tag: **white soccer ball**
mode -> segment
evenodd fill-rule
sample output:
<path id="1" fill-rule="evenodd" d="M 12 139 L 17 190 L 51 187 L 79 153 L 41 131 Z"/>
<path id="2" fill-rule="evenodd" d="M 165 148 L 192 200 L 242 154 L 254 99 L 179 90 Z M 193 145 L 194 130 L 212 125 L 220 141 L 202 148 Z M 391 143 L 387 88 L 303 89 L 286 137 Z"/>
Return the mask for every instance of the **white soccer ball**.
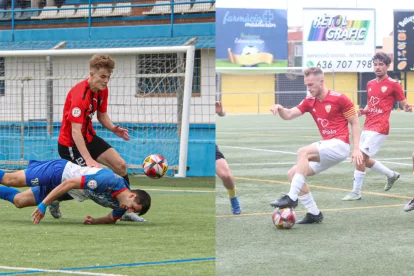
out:
<path id="1" fill-rule="evenodd" d="M 255 46 L 245 46 L 242 51 L 241 55 L 248 55 L 257 54 L 259 53 L 259 49 Z"/>
<path id="2" fill-rule="evenodd" d="M 290 208 L 285 208 L 281 209 L 277 208 L 275 210 L 272 214 L 272 221 L 276 228 L 281 229 L 290 229 L 295 223 L 296 219 L 296 215 L 293 209 L 293 208 L 288 207 Z"/>
<path id="3" fill-rule="evenodd" d="M 163 177 L 167 172 L 168 170 L 168 163 L 166 159 L 162 156 L 159 154 L 153 154 L 146 157 L 142 165 L 145 175 L 146 175 L 151 178 L 156 179 Z"/>

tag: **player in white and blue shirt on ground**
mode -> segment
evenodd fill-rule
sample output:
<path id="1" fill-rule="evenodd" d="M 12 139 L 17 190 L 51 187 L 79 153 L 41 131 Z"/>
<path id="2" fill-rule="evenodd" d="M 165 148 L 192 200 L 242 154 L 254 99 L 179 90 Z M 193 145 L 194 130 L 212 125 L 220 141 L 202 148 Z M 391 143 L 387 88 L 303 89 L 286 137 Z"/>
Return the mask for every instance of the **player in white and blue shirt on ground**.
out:
<path id="1" fill-rule="evenodd" d="M 107 216 L 99 218 L 85 217 L 84 224 L 91 224 L 114 223 L 126 212 L 133 212 L 142 215 L 146 213 L 150 207 L 151 199 L 149 195 L 144 191 L 140 190 L 130 190 L 128 184 L 125 180 L 108 169 L 83 167 L 62 159 L 57 160 L 45 161 L 30 161 L 27 169 L 11 173 L 6 173 L 0 170 L 0 182 L 8 187 L 0 186 L 0 198 L 11 202 L 18 208 L 37 205 L 37 210 L 32 214 L 35 225 L 44 217 L 46 208 L 50 204 L 55 200 L 69 194 L 78 201 L 82 201 L 86 199 L 90 199 L 102 206 L 114 209 Z M 33 187 L 21 193 L 17 190 L 9 187 L 26 187 L 25 186 Z"/>

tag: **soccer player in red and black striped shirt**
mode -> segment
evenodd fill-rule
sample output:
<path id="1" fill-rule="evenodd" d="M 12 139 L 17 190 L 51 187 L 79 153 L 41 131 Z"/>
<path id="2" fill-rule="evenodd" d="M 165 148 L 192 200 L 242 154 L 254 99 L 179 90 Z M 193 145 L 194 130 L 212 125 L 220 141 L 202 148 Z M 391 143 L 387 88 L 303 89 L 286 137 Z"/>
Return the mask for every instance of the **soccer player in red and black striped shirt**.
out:
<path id="1" fill-rule="evenodd" d="M 58 147 L 59 153 L 62 158 L 76 163 L 81 166 L 100 167 L 98 162 L 111 168 L 117 174 L 122 176 L 129 182 L 126 169 L 126 163 L 121 157 L 116 150 L 112 148 L 109 144 L 97 135 L 92 125 L 92 119 L 95 113 L 97 113 L 97 119 L 104 127 L 125 140 L 129 140 L 128 130 L 113 124 L 107 113 L 108 93 L 108 85 L 115 63 L 110 56 L 102 54 L 95 54 L 90 61 L 90 77 L 76 84 L 69 92 L 65 102 L 61 129 L 58 141 Z"/>
<path id="2" fill-rule="evenodd" d="M 117 125 L 114 125 L 107 113 L 108 97 L 108 83 L 115 65 L 114 61 L 109 55 L 101 54 L 95 54 L 90 60 L 90 74 L 88 78 L 76 84 L 69 92 L 66 99 L 63 112 L 62 124 L 58 141 L 58 150 L 61 158 L 68 160 L 79 165 L 100 168 L 99 162 L 111 168 L 117 174 L 123 177 L 129 184 L 129 180 L 125 161 L 114 148 L 104 140 L 98 136 L 93 128 L 92 121 L 93 117 L 97 112 L 97 119 L 105 128 L 111 131 L 116 135 L 127 141 L 129 140 L 128 130 Z M 55 203 L 50 209 L 53 216 L 57 218 L 61 217 L 58 203 Z M 137 217 L 131 220 L 137 220 L 140 218 Z"/>

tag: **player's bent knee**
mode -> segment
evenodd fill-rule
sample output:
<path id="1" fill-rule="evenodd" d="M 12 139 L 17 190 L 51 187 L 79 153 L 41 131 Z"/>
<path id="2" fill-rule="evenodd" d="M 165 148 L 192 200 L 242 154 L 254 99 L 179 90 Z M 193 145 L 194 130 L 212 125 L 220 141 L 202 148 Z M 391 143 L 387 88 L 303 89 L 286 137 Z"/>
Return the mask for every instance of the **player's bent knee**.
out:
<path id="1" fill-rule="evenodd" d="M 117 173 L 119 175 L 123 176 L 125 175 L 127 171 L 127 167 L 126 163 L 122 158 L 120 161 L 115 164 L 113 170 L 114 168 L 115 173 Z"/>
<path id="2" fill-rule="evenodd" d="M 227 182 L 232 180 L 233 178 L 232 174 L 229 172 L 223 172 L 225 173 L 221 173 L 219 176 L 219 178 L 223 181 L 227 181 Z"/>
<path id="3" fill-rule="evenodd" d="M 24 198 L 20 197 L 17 194 L 14 198 L 13 203 L 14 204 L 16 208 L 22 208 L 26 207 L 25 205 Z"/>
<path id="4" fill-rule="evenodd" d="M 233 177 L 230 169 L 225 167 L 217 167 L 216 165 L 216 173 L 219 178 L 223 180 L 227 180 L 232 178 Z"/>
<path id="5" fill-rule="evenodd" d="M 2 184 L 7 186 L 14 187 L 18 184 L 17 181 L 18 180 L 13 177 L 14 176 L 5 175 L 2 180 L 1 182 Z"/>
<path id="6" fill-rule="evenodd" d="M 304 147 L 299 149 L 298 150 L 298 158 L 303 157 L 307 157 L 308 155 L 308 150 Z"/>

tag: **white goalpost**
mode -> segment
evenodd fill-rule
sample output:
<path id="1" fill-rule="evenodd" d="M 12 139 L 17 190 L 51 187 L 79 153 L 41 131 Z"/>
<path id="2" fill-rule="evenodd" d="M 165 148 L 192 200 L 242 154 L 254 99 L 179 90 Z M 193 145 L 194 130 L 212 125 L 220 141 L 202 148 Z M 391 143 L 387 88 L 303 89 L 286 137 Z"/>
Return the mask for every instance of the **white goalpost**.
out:
<path id="1" fill-rule="evenodd" d="M 114 147 L 126 161 L 131 172 L 140 172 L 142 161 L 147 155 L 157 153 L 164 156 L 177 177 L 186 177 L 190 124 L 210 123 L 214 115 L 212 111 L 212 103 L 207 103 L 196 86 L 193 77 L 200 77 L 195 69 L 195 46 L 169 46 L 163 47 L 118 48 L 0 51 L 0 168 L 8 170 L 23 169 L 30 159 L 44 160 L 58 158 L 57 143 L 65 98 L 72 86 L 89 76 L 89 58 L 96 53 L 103 53 L 111 55 L 116 63 L 109 85 L 108 114 L 112 121 L 128 129 L 132 140 L 124 141 L 100 125 L 95 116 L 93 122 L 96 133 Z M 205 111 L 198 112 L 199 108 Z"/>

